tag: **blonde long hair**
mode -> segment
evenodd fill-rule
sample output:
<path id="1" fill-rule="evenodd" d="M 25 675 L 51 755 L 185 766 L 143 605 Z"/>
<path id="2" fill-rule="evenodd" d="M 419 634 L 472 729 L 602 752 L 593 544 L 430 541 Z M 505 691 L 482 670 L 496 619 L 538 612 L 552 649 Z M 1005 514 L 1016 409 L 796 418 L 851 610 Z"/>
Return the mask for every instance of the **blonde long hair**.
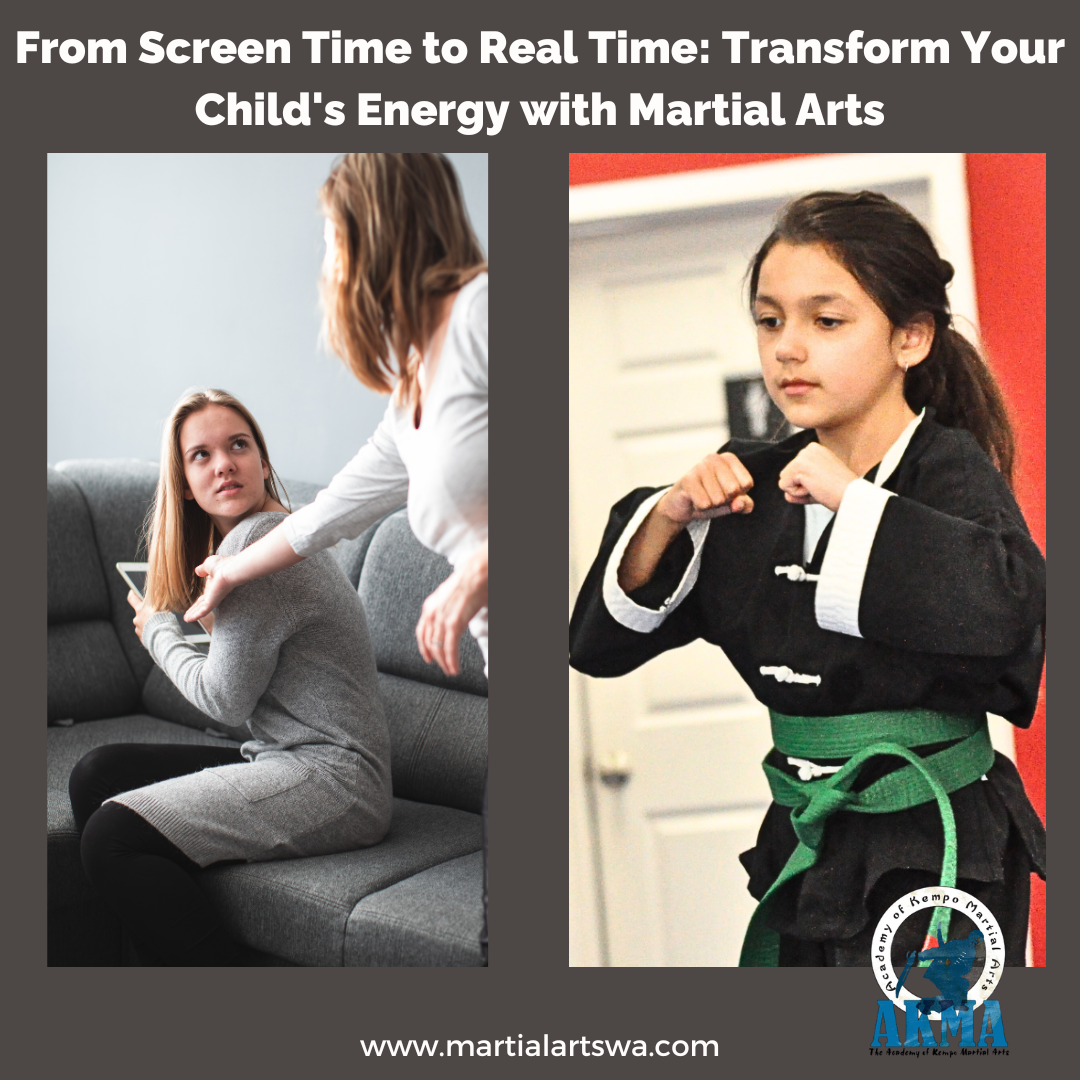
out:
<path id="1" fill-rule="evenodd" d="M 269 468 L 269 476 L 264 482 L 267 494 L 280 504 L 285 502 L 278 493 L 279 479 L 270 463 L 264 437 L 258 424 L 248 409 L 232 395 L 219 389 L 190 390 L 177 402 L 164 425 L 158 486 L 144 524 L 143 541 L 148 554 L 147 599 L 156 610 L 185 611 L 201 593 L 203 580 L 195 576 L 195 568 L 215 551 L 222 538 L 209 516 L 194 499 L 184 498 L 186 482 L 180 445 L 181 428 L 188 417 L 212 405 L 225 406 L 235 411 L 248 425 L 257 444 L 261 458 Z"/>
<path id="2" fill-rule="evenodd" d="M 325 340 L 364 385 L 383 394 L 397 390 L 403 403 L 412 401 L 417 391 L 416 371 L 422 349 L 432 334 L 437 298 L 456 291 L 488 268 L 470 222 L 456 173 L 443 154 L 346 154 L 333 168 L 319 192 L 321 209 L 335 229 L 338 246 L 337 273 L 324 273 L 321 285 Z"/>

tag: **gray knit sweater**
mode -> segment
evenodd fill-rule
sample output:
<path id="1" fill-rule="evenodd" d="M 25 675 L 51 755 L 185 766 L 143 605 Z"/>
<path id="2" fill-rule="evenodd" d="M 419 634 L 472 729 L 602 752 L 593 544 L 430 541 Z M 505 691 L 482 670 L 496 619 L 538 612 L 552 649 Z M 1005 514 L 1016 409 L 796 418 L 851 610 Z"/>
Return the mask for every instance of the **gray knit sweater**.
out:
<path id="1" fill-rule="evenodd" d="M 325 853 L 377 843 L 389 826 L 391 798 L 389 739 L 362 604 L 332 556 L 325 551 L 285 570 L 238 587 L 219 604 L 208 655 L 187 643 L 170 613 L 155 613 L 145 624 L 142 641 L 160 667 L 190 702 L 219 722 L 238 729 L 237 737 L 249 736 L 240 749 L 251 764 L 224 767 L 170 780 L 118 796 L 115 800 L 131 807 L 202 865 L 225 858 L 262 859 Z M 286 515 L 262 512 L 245 520 L 224 539 L 219 554 L 235 554 L 272 530 Z"/>

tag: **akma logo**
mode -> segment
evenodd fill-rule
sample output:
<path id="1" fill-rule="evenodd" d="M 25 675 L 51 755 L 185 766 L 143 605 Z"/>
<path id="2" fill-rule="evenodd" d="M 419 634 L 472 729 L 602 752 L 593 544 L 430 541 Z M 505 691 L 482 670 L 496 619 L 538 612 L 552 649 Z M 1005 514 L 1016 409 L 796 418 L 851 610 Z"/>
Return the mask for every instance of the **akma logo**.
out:
<path id="1" fill-rule="evenodd" d="M 949 1035 L 959 1036 L 960 1053 L 986 1053 L 1006 1046 L 999 1002 L 990 1000 L 1004 970 L 1005 944 L 998 922 L 983 903 L 960 889 L 938 887 L 910 892 L 899 899 L 883 914 L 874 934 L 871 959 L 877 981 L 888 998 L 879 1001 L 871 1047 L 881 1054 L 881 1047 L 947 1047 Z M 892 952 L 900 928 L 909 917 L 934 909 L 930 934 L 921 950 L 911 950 L 899 959 L 901 970 L 898 976 Z M 974 927 L 966 937 L 943 940 L 952 910 L 966 916 Z M 916 964 L 926 968 L 920 974 L 938 990 L 937 995 L 918 996 L 906 985 Z M 978 1043 L 974 1038 L 975 1010 L 984 1007 Z M 905 1015 L 905 1038 L 902 1044 L 896 1020 L 897 1009 Z M 935 1014 L 940 1020 L 940 1039 L 936 1038 L 929 1019 Z"/>

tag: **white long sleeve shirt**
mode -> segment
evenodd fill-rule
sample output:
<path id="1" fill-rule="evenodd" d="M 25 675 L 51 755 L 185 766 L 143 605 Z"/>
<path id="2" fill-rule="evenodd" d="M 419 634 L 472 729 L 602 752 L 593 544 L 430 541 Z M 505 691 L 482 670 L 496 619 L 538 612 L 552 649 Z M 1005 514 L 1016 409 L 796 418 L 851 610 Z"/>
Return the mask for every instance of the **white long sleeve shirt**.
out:
<path id="1" fill-rule="evenodd" d="M 412 409 L 392 395 L 384 416 L 372 437 L 311 504 L 293 513 L 284 523 L 285 534 L 296 553 L 306 557 L 341 540 L 354 538 L 376 520 L 401 505 L 407 505 L 410 527 L 421 542 L 456 566 L 488 539 L 488 275 L 484 272 L 461 289 L 455 299 L 434 380 L 426 390 L 421 423 L 416 427 Z M 486 651 L 486 608 L 470 627 Z"/>

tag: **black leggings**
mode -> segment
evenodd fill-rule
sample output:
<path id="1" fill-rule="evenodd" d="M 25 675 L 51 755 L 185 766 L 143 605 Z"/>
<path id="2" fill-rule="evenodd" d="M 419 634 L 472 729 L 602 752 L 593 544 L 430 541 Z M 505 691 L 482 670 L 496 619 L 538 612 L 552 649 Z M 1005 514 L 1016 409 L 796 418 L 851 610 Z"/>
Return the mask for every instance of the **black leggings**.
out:
<path id="1" fill-rule="evenodd" d="M 68 785 L 76 823 L 81 835 L 81 858 L 89 879 L 120 920 L 144 964 L 155 966 L 233 966 L 241 963 L 239 950 L 225 933 L 215 912 L 193 876 L 200 867 L 133 810 L 105 800 L 127 791 L 206 768 L 244 761 L 235 747 L 149 744 L 115 744 L 97 748 L 83 757 L 73 769 Z"/>

